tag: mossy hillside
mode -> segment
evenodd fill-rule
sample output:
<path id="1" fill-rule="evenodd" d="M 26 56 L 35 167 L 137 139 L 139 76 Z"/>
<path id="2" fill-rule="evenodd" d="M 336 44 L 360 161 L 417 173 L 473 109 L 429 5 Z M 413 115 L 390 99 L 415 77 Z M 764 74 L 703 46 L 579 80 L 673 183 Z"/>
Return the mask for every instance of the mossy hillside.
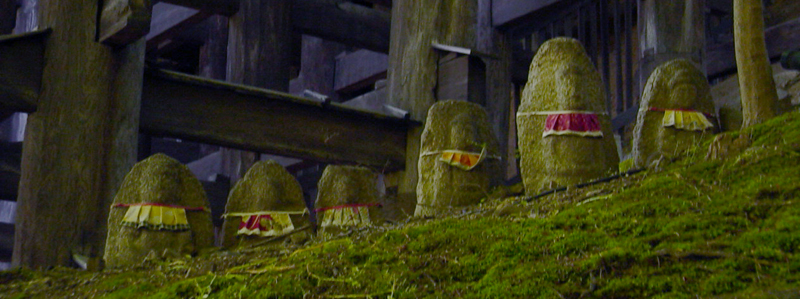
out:
<path id="1" fill-rule="evenodd" d="M 92 281 L 66 283 L 47 295 L 86 297 L 90 294 L 113 296 L 131 289 L 102 289 L 113 278 L 128 275 L 144 277 L 136 284 L 151 284 L 153 288 L 142 290 L 139 296 L 153 298 L 310 297 L 372 297 L 560 298 L 775 298 L 776 294 L 797 295 L 800 276 L 800 158 L 800 115 L 793 113 L 733 135 L 749 137 L 750 145 L 739 154 L 722 159 L 705 159 L 710 141 L 689 152 L 689 157 L 673 162 L 666 161 L 642 174 L 583 189 L 572 189 L 525 205 L 522 197 L 476 205 L 445 219 L 411 222 L 393 227 L 378 227 L 354 233 L 347 238 L 313 244 L 290 253 L 276 254 L 256 251 L 246 256 L 236 252 L 219 252 L 186 263 L 195 265 L 234 255 L 239 257 L 234 263 L 217 266 L 212 272 L 186 271 L 164 268 L 100 274 Z M 44 286 L 41 278 L 62 275 L 54 271 L 19 274 L 0 287 L 0 293 L 13 297 L 24 293 L 28 286 Z M 499 206 L 513 206 L 516 211 L 503 217 L 495 217 Z M 70 270 L 85 278 L 96 274 Z"/>

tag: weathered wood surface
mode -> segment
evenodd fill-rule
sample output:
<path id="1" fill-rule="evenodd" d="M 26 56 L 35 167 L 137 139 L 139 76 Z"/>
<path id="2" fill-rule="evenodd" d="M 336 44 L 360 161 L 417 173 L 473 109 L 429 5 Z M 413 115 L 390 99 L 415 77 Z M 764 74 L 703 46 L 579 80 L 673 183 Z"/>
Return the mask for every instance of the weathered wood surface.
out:
<path id="1" fill-rule="evenodd" d="M 765 39 L 763 11 L 763 0 L 734 0 L 734 26 L 735 52 L 741 98 L 743 122 L 741 127 L 745 128 L 765 121 L 775 116 L 778 98 L 772 73 Z"/>
<path id="2" fill-rule="evenodd" d="M 386 74 L 388 67 L 388 56 L 384 54 L 361 49 L 338 58 L 336 58 L 334 88 L 338 92 L 342 92 L 346 93 L 361 89 L 375 82 L 376 80 L 386 78 Z"/>
<path id="3" fill-rule="evenodd" d="M 292 24 L 298 31 L 347 45 L 383 53 L 389 53 L 391 19 L 388 13 L 350 3 L 334 4 L 329 1 L 311 0 L 296 0 L 294 4 L 294 8 L 292 12 Z"/>
<path id="4" fill-rule="evenodd" d="M 39 31 L 15 35 L 0 36 L 0 57 L 4 57 L 0 61 L 0 109 L 9 111 L 22 112 L 35 112 L 42 83 L 42 76 L 44 64 L 45 43 L 52 30 L 47 29 Z M 9 60 L 5 57 L 14 57 Z"/>
<path id="5" fill-rule="evenodd" d="M 106 44 L 118 46 L 123 46 L 136 41 L 147 34 L 150 29 L 152 6 L 151 0 L 103 0 L 102 10 L 100 15 L 99 34 L 99 41 Z"/>
<path id="6" fill-rule="evenodd" d="M 291 13 L 294 5 L 293 1 L 275 0 L 243 0 L 240 4 L 240 11 L 230 18 L 229 27 L 229 36 L 226 79 L 230 82 L 285 92 L 289 90 L 289 82 L 291 77 L 293 30 L 292 32 Z M 254 152 L 226 151 L 223 166 L 228 169 L 232 184 L 244 176 L 249 169 L 259 158 L 259 154 Z"/>
<path id="7" fill-rule="evenodd" d="M 486 65 L 480 58 L 471 56 L 461 55 L 450 53 L 439 60 L 437 72 L 437 89 L 436 94 L 438 100 L 460 100 L 472 102 L 482 106 L 486 106 Z"/>
<path id="8" fill-rule="evenodd" d="M 239 85 L 166 71 L 152 70 L 146 73 L 142 98 L 141 123 L 142 132 L 158 136 L 171 136 L 187 140 L 214 144 L 241 149 L 326 162 L 335 162 L 367 165 L 382 169 L 403 169 L 405 161 L 406 133 L 411 124 L 400 119 L 345 107 L 334 102 L 324 107 L 318 102 L 279 92 Z"/>
<path id="9" fill-rule="evenodd" d="M 389 53 L 388 92 L 389 96 L 388 104 L 410 112 L 413 119 L 425 121 L 428 110 L 435 102 L 436 71 L 438 55 L 431 47 L 433 42 L 472 49 L 476 39 L 475 33 L 476 19 L 478 0 L 459 1 L 453 0 L 439 0 L 423 2 L 409 0 L 393 0 L 391 31 L 391 45 Z M 416 189 L 418 178 L 418 160 L 422 128 L 411 128 L 406 143 L 406 164 L 405 173 L 399 174 L 401 178 L 398 188 L 398 197 L 400 202 L 409 203 L 416 203 Z"/>
<path id="10" fill-rule="evenodd" d="M 764 30 L 767 52 L 770 58 L 777 58 L 785 51 L 800 48 L 800 35 L 796 34 L 800 31 L 800 19 L 795 19 Z M 712 77 L 722 74 L 725 74 L 736 70 L 736 60 L 734 50 L 734 41 L 731 40 L 727 42 L 711 46 L 707 50 L 707 60 L 706 67 L 708 75 Z"/>
<path id="11" fill-rule="evenodd" d="M 341 68 L 337 64 L 337 56 L 347 49 L 344 45 L 334 42 L 325 40 L 318 37 L 307 35 L 302 35 L 300 70 L 298 78 L 292 81 L 290 89 L 291 93 L 296 94 L 302 93 L 305 90 L 310 90 L 327 96 L 329 100 L 336 102 L 340 101 L 339 95 L 335 90 L 336 77 Z"/>
<path id="12" fill-rule="evenodd" d="M 136 139 L 144 57 L 144 40 L 121 48 L 112 48 L 96 42 L 99 1 L 51 0 L 40 0 L 38 26 L 57 28 L 46 41 L 45 62 L 37 111 L 28 117 L 22 160 L 19 190 L 13 264 L 37 268 L 71 264 L 71 254 L 75 253 L 93 257 L 103 255 L 108 211 L 116 189 L 135 161 Z"/>
<path id="13" fill-rule="evenodd" d="M 149 32 L 146 36 L 147 40 L 147 50 L 151 51 L 158 48 L 166 41 L 175 37 L 175 35 L 205 20 L 212 15 L 211 13 L 199 10 L 166 3 L 158 3 L 153 6 L 152 21 Z"/>
<path id="14" fill-rule="evenodd" d="M 534 12 L 548 6 L 563 1 L 561 0 L 494 0 L 492 6 L 492 20 L 494 26 L 503 26 L 513 22 Z"/>
<path id="15" fill-rule="evenodd" d="M 16 24 L 16 14 L 17 0 L 0 0 L 0 35 L 11 34 Z"/>
<path id="16" fill-rule="evenodd" d="M 228 32 L 228 18 L 223 16 L 213 16 L 206 20 L 208 30 L 204 45 L 201 49 L 199 60 L 199 75 L 207 78 L 219 80 L 225 80 L 226 76 L 227 60 Z"/>
<path id="17" fill-rule="evenodd" d="M 239 9 L 241 0 L 160 0 L 163 2 L 182 6 L 206 12 L 212 14 L 217 14 L 225 16 L 233 16 Z"/>

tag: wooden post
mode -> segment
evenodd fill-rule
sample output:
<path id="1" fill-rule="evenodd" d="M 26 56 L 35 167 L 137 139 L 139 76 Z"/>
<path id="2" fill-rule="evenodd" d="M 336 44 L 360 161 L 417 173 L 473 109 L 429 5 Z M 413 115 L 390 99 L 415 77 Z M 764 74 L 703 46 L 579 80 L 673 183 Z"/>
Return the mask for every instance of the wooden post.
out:
<path id="1" fill-rule="evenodd" d="M 280 91 L 289 91 L 292 42 L 292 26 L 291 21 L 292 1 L 278 0 L 241 0 L 239 11 L 229 21 L 229 37 L 227 66 L 227 81 Z M 240 157 L 235 158 L 233 167 L 238 173 L 238 177 L 242 177 L 250 167 L 258 160 L 257 153 L 247 152 L 232 155 Z M 234 184 L 237 179 L 236 174 L 231 173 L 231 180 Z"/>
<path id="2" fill-rule="evenodd" d="M 41 267 L 71 264 L 71 254 L 80 254 L 92 257 L 102 256 L 109 207 L 121 180 L 135 162 L 144 54 L 144 40 L 116 49 L 95 42 L 99 1 L 81 0 L 40 0 L 39 28 L 50 27 L 54 29 L 46 44 L 45 65 L 37 111 L 28 118 L 22 158 L 13 264 L 17 266 Z"/>
<path id="3" fill-rule="evenodd" d="M 640 61 L 639 74 L 639 93 L 643 90 L 644 86 L 653 70 L 660 65 L 674 59 L 683 58 L 693 62 L 701 70 L 705 73 L 704 63 L 706 50 L 705 43 L 705 12 L 706 6 L 704 0 L 675 0 L 671 1 L 655 0 L 644 0 L 640 2 L 639 17 L 639 38 L 640 43 L 639 56 Z"/>
<path id="4" fill-rule="evenodd" d="M 761 0 L 734 0 L 734 30 L 735 48 L 742 108 L 743 128 L 763 122 L 775 116 L 778 99 L 765 42 L 763 10 L 763 4 Z"/>
<path id="5" fill-rule="evenodd" d="M 426 120 L 427 110 L 435 101 L 437 55 L 430 45 L 434 42 L 460 47 L 475 49 L 503 57 L 501 60 L 487 63 L 487 93 L 489 97 L 486 101 L 493 127 L 502 144 L 506 144 L 508 125 L 507 121 L 509 100 L 511 93 L 510 75 L 508 73 L 508 50 L 502 36 L 493 31 L 490 20 L 490 1 L 480 0 L 457 1 L 453 0 L 435 0 L 423 2 L 408 0 L 394 0 L 392 11 L 391 40 L 388 77 L 389 85 L 389 104 L 410 111 L 412 118 L 421 121 Z M 422 127 L 409 130 L 406 153 L 406 170 L 400 183 L 398 194 L 402 201 L 415 198 L 417 178 L 417 165 Z"/>
<path id="6" fill-rule="evenodd" d="M 492 7 L 494 0 L 478 0 L 477 26 L 476 30 L 477 34 L 475 50 L 494 55 L 498 58 L 486 60 L 486 108 L 492 129 L 499 142 L 501 155 L 503 159 L 502 173 L 508 173 L 511 169 L 511 174 L 503 178 L 510 179 L 516 174 L 517 165 L 515 155 L 515 143 L 510 145 L 508 140 L 516 140 L 516 133 L 510 133 L 509 119 L 515 121 L 516 117 L 511 114 L 513 102 L 513 87 L 511 72 L 511 65 L 512 55 L 507 36 L 492 26 Z"/>
<path id="7" fill-rule="evenodd" d="M 300 74 L 302 89 L 308 89 L 328 96 L 331 101 L 339 102 L 339 98 L 334 89 L 334 84 L 336 68 L 336 56 L 346 49 L 343 45 L 312 36 L 303 35 L 302 40 L 301 61 Z"/>

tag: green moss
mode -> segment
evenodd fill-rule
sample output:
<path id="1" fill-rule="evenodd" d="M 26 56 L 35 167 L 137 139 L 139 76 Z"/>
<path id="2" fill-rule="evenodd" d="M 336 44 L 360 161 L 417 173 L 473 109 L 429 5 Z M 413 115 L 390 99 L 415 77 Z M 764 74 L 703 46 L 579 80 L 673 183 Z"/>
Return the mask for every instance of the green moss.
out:
<path id="1" fill-rule="evenodd" d="M 413 221 L 400 225 L 352 232 L 347 238 L 317 242 L 287 254 L 257 249 L 238 252 L 223 251 L 186 263 L 189 268 L 211 264 L 220 265 L 190 272 L 147 269 L 136 269 L 116 274 L 103 273 L 93 280 L 90 273 L 79 274 L 73 281 L 51 272 L 1 272 L 0 293 L 10 296 L 42 296 L 30 288 L 48 290 L 48 284 L 65 289 L 54 294 L 91 294 L 83 297 L 137 295 L 161 298 L 214 298 L 260 297 L 285 298 L 349 296 L 406 298 L 427 297 L 485 298 L 490 297 L 529 298 L 736 298 L 782 298 L 797 293 L 800 270 L 800 161 L 785 153 L 800 142 L 800 136 L 785 133 L 800 120 L 796 114 L 781 117 L 741 133 L 751 136 L 752 143 L 742 152 L 726 159 L 706 161 L 704 145 L 685 158 L 636 176 L 584 189 L 566 191 L 525 206 L 533 216 L 492 217 L 495 202 L 488 200 L 480 206 L 467 207 L 465 213 L 442 219 Z M 589 200 L 604 195 L 603 200 Z"/>

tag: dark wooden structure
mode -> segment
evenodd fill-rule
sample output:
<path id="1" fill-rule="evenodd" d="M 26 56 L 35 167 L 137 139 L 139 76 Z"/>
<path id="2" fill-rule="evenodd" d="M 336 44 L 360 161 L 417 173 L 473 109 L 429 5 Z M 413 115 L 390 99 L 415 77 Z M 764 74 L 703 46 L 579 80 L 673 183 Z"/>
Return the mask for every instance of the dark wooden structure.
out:
<path id="1" fill-rule="evenodd" d="M 68 265 L 70 252 L 97 256 L 104 233 L 94 223 L 102 223 L 116 184 L 135 159 L 137 133 L 142 133 L 141 149 L 153 148 L 149 138 L 170 137 L 262 153 L 271 153 L 305 159 L 290 169 L 299 173 L 318 168 L 321 163 L 362 164 L 385 172 L 402 201 L 414 202 L 420 127 L 428 107 L 439 98 L 461 98 L 483 104 L 488 111 L 495 134 L 501 139 L 504 154 L 513 167 L 513 142 L 504 142 L 513 126 L 514 92 L 526 82 L 528 66 L 540 43 L 557 36 L 571 36 L 582 41 L 602 75 L 609 93 L 608 107 L 617 130 L 632 121 L 638 99 L 637 48 L 636 0 L 430 0 L 454 11 L 440 16 L 409 0 L 332 1 L 328 0 L 266 1 L 242 0 L 165 0 L 148 7 L 135 0 L 103 1 L 106 11 L 96 1 L 70 2 L 63 0 L 0 0 L 0 34 L 11 33 L 13 9 L 22 4 L 17 32 L 50 26 L 54 28 L 22 34 L 0 36 L 0 57 L 15 57 L 0 60 L 0 119 L 18 110 L 33 114 L 22 154 L 21 172 L 0 172 L 0 195 L 18 198 L 20 214 L 33 216 L 17 223 L 15 263 L 30 266 Z M 730 0 L 707 0 L 709 18 L 708 77 L 721 78 L 735 70 L 729 24 Z M 766 8 L 767 48 L 774 59 L 784 50 L 800 48 L 800 1 L 774 0 Z M 393 106 L 410 111 L 412 120 L 348 107 L 336 103 L 378 88 L 376 82 L 386 78 L 389 84 L 378 95 Z M 313 89 L 335 101 L 319 102 L 286 93 L 293 75 L 317 71 L 319 76 L 308 78 L 304 87 L 330 85 Z M 439 53 L 431 49 L 433 41 L 490 54 L 491 58 Z M 303 33 L 338 45 L 317 49 L 316 59 L 300 58 L 313 47 L 302 47 Z M 93 91 L 81 96 L 74 93 L 57 94 L 56 90 L 73 90 L 78 83 L 65 74 L 75 74 Z M 0 227 L 0 255 L 8 250 L 9 225 Z M 56 223 L 39 220 L 76 209 L 69 203 L 76 203 L 79 210 Z M 222 198 L 226 180 L 205 186 Z M 36 20 L 36 10 L 45 10 L 47 19 Z M 308 186 L 316 176 L 310 171 Z M 63 231 L 43 229 L 60 226 Z M 152 67 L 143 67 L 145 57 Z M 213 79 L 191 76 L 198 73 Z M 88 125 L 98 131 L 83 130 Z"/>

